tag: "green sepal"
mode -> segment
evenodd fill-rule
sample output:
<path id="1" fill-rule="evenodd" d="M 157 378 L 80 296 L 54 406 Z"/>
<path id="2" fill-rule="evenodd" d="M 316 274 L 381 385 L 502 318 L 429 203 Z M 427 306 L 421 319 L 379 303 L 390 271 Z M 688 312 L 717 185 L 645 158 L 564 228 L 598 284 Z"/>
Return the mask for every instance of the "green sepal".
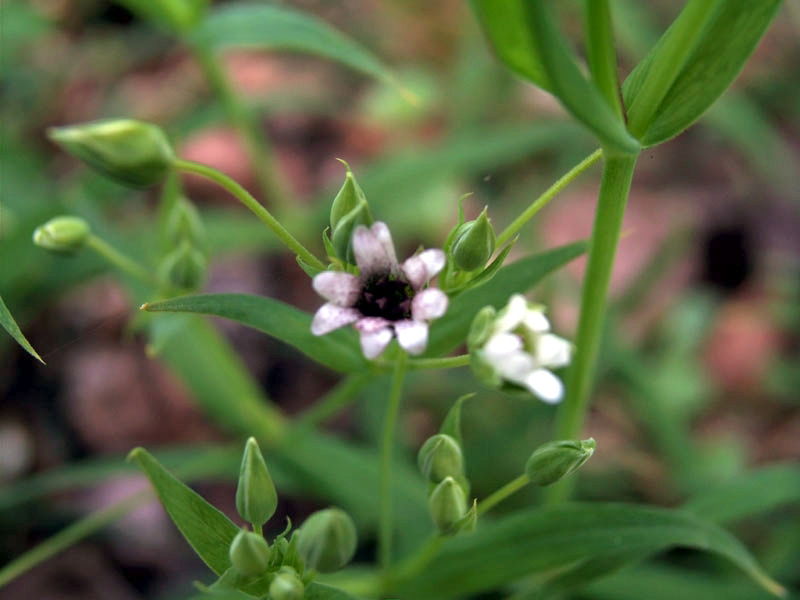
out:
<path id="1" fill-rule="evenodd" d="M 418 452 L 418 466 L 420 471 L 427 480 L 433 483 L 439 483 L 447 477 L 455 478 L 463 475 L 464 469 L 463 455 L 458 441 L 449 435 L 439 433 L 427 439 Z"/>
<path id="2" fill-rule="evenodd" d="M 236 505 L 238 513 L 247 522 L 260 527 L 270 519 L 275 512 L 278 502 L 277 492 L 256 439 L 252 437 L 247 440 L 241 463 L 238 485 L 236 493 Z"/>
<path id="3" fill-rule="evenodd" d="M 304 561 L 307 567 L 323 573 L 333 572 L 342 568 L 351 560 L 355 552 L 357 540 L 355 525 L 347 513 L 337 508 L 328 508 L 314 513 L 306 520 L 292 539 L 292 543 L 297 539 L 297 551 Z"/>
<path id="4" fill-rule="evenodd" d="M 73 253 L 83 248 L 91 234 L 90 226 L 84 219 L 72 216 L 58 216 L 37 227 L 33 234 L 33 241 L 37 246 L 53 252 L 62 253 Z"/>
<path id="5" fill-rule="evenodd" d="M 244 577 L 254 577 L 265 574 L 270 564 L 271 550 L 266 540 L 259 534 L 245 530 L 241 530 L 231 543 L 229 550 L 229 557 L 235 570 Z"/>
<path id="6" fill-rule="evenodd" d="M 438 532 L 443 535 L 452 535 L 458 531 L 458 526 L 467 513 L 466 496 L 462 486 L 452 477 L 447 477 L 434 488 L 429 497 L 429 508 L 432 520 Z"/>
<path id="7" fill-rule="evenodd" d="M 535 450 L 526 463 L 525 472 L 532 483 L 541 486 L 551 485 L 580 468 L 593 454 L 597 443 L 592 437 L 582 441 L 576 440 L 560 440 L 547 443 Z"/>

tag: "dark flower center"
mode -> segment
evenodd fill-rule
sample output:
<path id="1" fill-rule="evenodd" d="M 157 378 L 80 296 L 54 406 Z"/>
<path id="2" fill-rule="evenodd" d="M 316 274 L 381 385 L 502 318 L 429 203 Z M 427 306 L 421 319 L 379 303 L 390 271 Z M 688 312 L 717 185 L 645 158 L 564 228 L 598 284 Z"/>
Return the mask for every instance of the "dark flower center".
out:
<path id="1" fill-rule="evenodd" d="M 380 317 L 390 321 L 397 321 L 411 318 L 411 303 L 414 291 L 410 284 L 403 280 L 389 275 L 379 275 L 371 278 L 364 283 L 359 297 L 354 307 L 363 315 L 370 317 Z"/>

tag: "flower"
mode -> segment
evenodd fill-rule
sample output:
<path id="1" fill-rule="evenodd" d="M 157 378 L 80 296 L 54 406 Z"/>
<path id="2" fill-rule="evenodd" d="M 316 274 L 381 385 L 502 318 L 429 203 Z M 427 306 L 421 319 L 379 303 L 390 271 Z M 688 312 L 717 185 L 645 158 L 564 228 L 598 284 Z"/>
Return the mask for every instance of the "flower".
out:
<path id="1" fill-rule="evenodd" d="M 470 333 L 470 348 L 473 359 L 472 363 L 476 374 L 488 383 L 497 387 L 507 384 L 524 388 L 547 403 L 557 403 L 562 399 L 564 390 L 561 380 L 548 369 L 563 367 L 570 362 L 572 347 L 568 341 L 550 332 L 550 324 L 541 306 L 529 304 L 522 295 L 516 294 L 509 301 L 507 306 L 498 313 L 491 307 L 484 308 L 476 317 Z"/>
<path id="2" fill-rule="evenodd" d="M 380 356 L 395 335 L 400 346 L 410 354 L 416 355 L 425 351 L 428 339 L 428 322 L 444 315 L 448 304 L 447 295 L 439 289 L 425 286 L 443 269 L 446 259 L 444 252 L 438 249 L 425 250 L 409 258 L 400 265 L 397 261 L 390 231 L 384 222 L 375 222 L 371 227 L 359 226 L 354 230 L 352 243 L 355 260 L 360 272 L 358 276 L 343 271 L 326 271 L 314 276 L 313 283 L 314 290 L 328 301 L 316 312 L 311 327 L 312 334 L 319 336 L 353 323 L 359 332 L 363 354 L 370 360 Z"/>

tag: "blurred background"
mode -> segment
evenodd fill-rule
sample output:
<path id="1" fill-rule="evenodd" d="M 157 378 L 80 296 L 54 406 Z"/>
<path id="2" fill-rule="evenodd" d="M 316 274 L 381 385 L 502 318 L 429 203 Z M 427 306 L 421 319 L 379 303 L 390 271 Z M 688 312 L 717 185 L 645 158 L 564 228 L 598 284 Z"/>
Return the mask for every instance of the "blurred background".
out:
<path id="1" fill-rule="evenodd" d="M 440 247 L 457 217 L 458 198 L 467 193 L 466 216 L 474 218 L 486 204 L 498 232 L 565 171 L 597 147 L 589 135 L 569 121 L 552 97 L 516 80 L 491 58 L 467 5 L 459 0 L 342 0 L 300 0 L 283 3 L 333 25 L 382 59 L 416 100 L 385 83 L 325 59 L 300 53 L 231 48 L 220 55 L 234 89 L 255 111 L 257 124 L 269 139 L 289 203 L 263 196 L 242 142 L 188 44 L 130 11 L 137 3 L 90 0 L 3 0 L 0 6 L 2 33 L 0 187 L 0 294 L 48 365 L 37 364 L 4 334 L 0 338 L 0 563 L 5 563 L 70 524 L 144 486 L 118 459 L 138 444 L 152 449 L 221 446 L 236 439 L 199 408 L 184 381 L 153 354 L 136 309 L 149 293 L 87 252 L 69 257 L 54 256 L 31 244 L 32 229 L 56 214 L 78 214 L 91 222 L 94 230 L 147 265 L 154 265 L 159 251 L 153 232 L 159 190 L 132 191 L 100 178 L 51 145 L 45 128 L 109 117 L 133 117 L 158 123 L 170 133 L 180 156 L 215 166 L 236 179 L 285 219 L 289 228 L 318 253 L 329 206 L 344 176 L 339 157 L 351 164 L 378 218 L 389 222 L 401 257 L 419 246 Z M 626 500 L 673 506 L 709 484 L 731 480 L 751 467 L 797 460 L 800 453 L 800 65 L 798 4 L 787 3 L 732 89 L 686 134 L 641 154 L 613 279 L 613 301 L 587 433 L 598 439 L 598 451 L 582 472 L 578 493 L 585 499 Z M 0 597 L 63 600 L 179 599 L 191 594 L 191 580 L 209 577 L 157 504 L 150 504 L 42 564 L 0 591 Z M 477 390 L 464 412 L 467 461 L 475 492 L 480 498 L 517 474 L 533 447 L 549 438 L 554 410 L 547 406 L 483 389 L 464 369 L 410 378 L 401 431 L 409 455 L 432 433 L 456 396 Z M 312 311 L 321 303 L 304 273 L 261 224 L 221 189 L 189 177 L 184 188 L 204 218 L 210 269 L 204 291 L 260 294 Z M 289 415 L 306 409 L 337 382 L 338 376 L 264 335 L 228 322 L 214 322 L 264 391 Z M 599 177 L 597 166 L 571 185 L 526 227 L 510 258 L 584 238 L 590 234 Z M 786 584 L 800 581 L 800 512 L 795 505 L 733 528 L 777 578 Z M 673 1 L 613 2 L 623 76 L 646 52 L 677 12 Z M 550 306 L 557 332 L 570 338 L 575 326 L 583 263 L 577 261 L 539 285 L 532 298 Z M 376 434 L 387 387 L 381 380 L 363 390 L 357 405 L 325 423 L 335 434 L 369 446 Z M 199 483 L 203 495 L 232 514 L 236 458 L 219 470 L 230 475 Z M 297 519 L 323 504 L 301 490 L 282 495 L 281 513 Z M 652 583 L 702 558 L 674 552 L 641 576 Z M 582 593 L 585 598 L 628 598 L 605 580 Z M 577 41 L 581 34 L 576 2 L 566 4 L 564 24 Z M 535 501 L 532 490 L 512 498 L 506 510 Z M 359 556 L 368 561 L 373 550 L 367 541 Z M 69 471 L 75 463 L 91 465 L 93 470 Z"/>

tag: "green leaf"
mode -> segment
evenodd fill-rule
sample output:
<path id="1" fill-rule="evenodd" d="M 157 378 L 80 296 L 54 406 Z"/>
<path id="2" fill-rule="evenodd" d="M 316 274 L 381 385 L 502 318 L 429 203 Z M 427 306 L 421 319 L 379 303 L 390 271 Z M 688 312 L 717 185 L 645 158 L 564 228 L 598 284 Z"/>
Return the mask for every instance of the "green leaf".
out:
<path id="1" fill-rule="evenodd" d="M 356 597 L 349 594 L 344 591 L 325 584 L 314 582 L 307 586 L 305 591 L 304 600 L 356 600 Z"/>
<path id="2" fill-rule="evenodd" d="M 163 301 L 145 304 L 142 309 L 151 312 L 187 312 L 224 317 L 254 328 L 291 345 L 314 360 L 335 370 L 348 372 L 365 368 L 367 364 L 360 351 L 355 337 L 351 331 L 341 330 L 322 336 L 316 336 L 311 333 L 311 315 L 282 302 L 266 297 L 236 294 L 210 294 L 175 298 Z"/>
<path id="3" fill-rule="evenodd" d="M 707 0 L 715 2 L 715 7 L 699 33 L 691 41 L 692 50 L 658 106 L 652 119 L 645 123 L 640 139 L 644 146 L 652 146 L 663 142 L 680 133 L 701 116 L 732 83 L 753 51 L 781 5 L 780 0 Z M 649 78 L 658 76 L 653 67 L 662 61 L 662 54 L 673 48 L 672 39 L 685 33 L 678 18 L 648 54 L 633 71 L 622 86 L 626 106 L 633 106 Z"/>
<path id="4" fill-rule="evenodd" d="M 311 54 L 334 60 L 356 70 L 388 82 L 395 83 L 395 79 L 385 66 L 369 50 L 317 18 L 287 8 L 252 2 L 222 6 L 213 10 L 193 35 L 195 42 L 221 49 L 232 47 L 245 47 L 276 50 L 286 50 Z"/>
<path id="5" fill-rule="evenodd" d="M 218 576 L 231 566 L 228 553 L 231 542 L 240 529 L 222 513 L 166 470 L 152 455 L 142 448 L 136 448 L 129 454 L 130 458 L 138 463 L 149 479 L 171 519 L 198 555 Z"/>
<path id="6" fill-rule="evenodd" d="M 195 27 L 203 16 L 210 0 L 121 0 L 121 4 L 142 18 L 149 21 L 171 32 L 186 32 Z"/>
<path id="7" fill-rule="evenodd" d="M 524 511 L 486 525 L 471 535 L 448 540 L 423 573 L 408 581 L 400 581 L 392 591 L 400 597 L 412 597 L 416 600 L 453 598 L 504 587 L 519 578 L 571 567 L 577 562 L 621 552 L 632 558 L 636 549 L 641 554 L 652 553 L 676 546 L 708 551 L 728 559 L 766 589 L 778 595 L 783 589 L 766 575 L 741 543 L 718 526 L 684 512 L 626 504 L 577 503 Z"/>
<path id="8" fill-rule="evenodd" d="M 585 252 L 588 245 L 582 241 L 553 249 L 527 257 L 500 269 L 489 284 L 468 290 L 452 300 L 445 316 L 432 323 L 427 354 L 431 356 L 440 356 L 450 351 L 464 341 L 474 316 L 484 306 L 491 305 L 498 309 L 505 305 L 512 294 L 525 292 L 550 273 L 562 267 Z"/>
<path id="9" fill-rule="evenodd" d="M 0 324 L 17 342 L 25 350 L 32 356 L 38 360 L 43 364 L 45 364 L 43 360 L 25 337 L 18 326 L 2 298 L 0 295 Z"/>

